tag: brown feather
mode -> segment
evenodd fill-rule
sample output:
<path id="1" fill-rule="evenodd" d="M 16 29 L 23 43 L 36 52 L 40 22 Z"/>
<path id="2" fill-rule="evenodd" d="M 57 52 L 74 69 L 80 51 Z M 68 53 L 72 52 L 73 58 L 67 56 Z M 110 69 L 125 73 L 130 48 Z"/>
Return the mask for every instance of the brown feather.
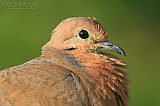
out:
<path id="1" fill-rule="evenodd" d="M 43 47 L 42 55 L 39 57 L 25 63 L 21 65 L 9 68 L 1 71 L 0 74 L 0 106 L 127 106 L 129 97 L 128 92 L 128 76 L 124 69 L 126 65 L 124 62 L 115 56 L 109 54 L 97 53 L 96 50 L 98 48 L 99 42 L 103 42 L 108 40 L 108 36 L 101 24 L 97 22 L 96 18 L 74 17 L 75 18 L 70 18 L 63 21 L 52 31 L 52 37 L 50 41 Z M 82 39 L 78 36 L 79 30 L 87 30 L 90 35 L 88 39 Z"/>

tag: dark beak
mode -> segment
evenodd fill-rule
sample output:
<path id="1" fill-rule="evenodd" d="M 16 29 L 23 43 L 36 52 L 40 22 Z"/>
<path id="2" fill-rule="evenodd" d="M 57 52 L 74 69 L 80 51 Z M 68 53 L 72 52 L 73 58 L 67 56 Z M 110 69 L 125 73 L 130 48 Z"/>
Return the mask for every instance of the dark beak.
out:
<path id="1" fill-rule="evenodd" d="M 104 42 L 100 43 L 100 48 L 103 48 L 105 50 L 111 50 L 115 51 L 120 54 L 126 56 L 126 55 L 123 49 L 115 45 L 111 42 L 109 41 Z"/>

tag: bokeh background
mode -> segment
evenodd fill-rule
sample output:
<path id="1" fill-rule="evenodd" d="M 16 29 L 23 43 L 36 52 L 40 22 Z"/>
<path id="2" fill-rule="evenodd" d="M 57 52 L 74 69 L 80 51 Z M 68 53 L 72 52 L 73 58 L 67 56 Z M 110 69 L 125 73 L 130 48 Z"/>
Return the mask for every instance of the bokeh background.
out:
<path id="1" fill-rule="evenodd" d="M 125 57 L 121 56 L 117 54 L 116 55 L 124 59 L 128 64 L 128 66 L 126 70 L 129 76 L 131 82 L 129 86 L 130 94 L 130 101 L 129 106 L 160 106 L 160 5 L 159 7 L 160 1 L 152 0 L 86 0 L 33 0 L 1 0 L 0 3 L 0 70 L 9 67 L 20 64 L 40 55 L 41 53 L 41 48 L 45 43 L 49 41 L 50 37 L 50 33 L 55 26 L 65 18 L 76 16 L 88 16 L 97 18 L 104 27 L 109 34 L 110 40 L 115 43 L 122 47 L 126 52 L 127 56 Z"/>

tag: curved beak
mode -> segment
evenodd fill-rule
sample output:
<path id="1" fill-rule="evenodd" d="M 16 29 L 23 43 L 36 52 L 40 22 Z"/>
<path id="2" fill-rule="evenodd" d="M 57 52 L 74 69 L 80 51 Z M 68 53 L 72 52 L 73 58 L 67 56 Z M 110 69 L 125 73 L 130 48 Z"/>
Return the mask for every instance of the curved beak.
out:
<path id="1" fill-rule="evenodd" d="M 115 51 L 120 54 L 126 56 L 126 55 L 123 49 L 115 45 L 111 42 L 109 41 L 104 42 L 100 43 L 100 48 L 103 48 L 105 50 L 111 50 Z"/>

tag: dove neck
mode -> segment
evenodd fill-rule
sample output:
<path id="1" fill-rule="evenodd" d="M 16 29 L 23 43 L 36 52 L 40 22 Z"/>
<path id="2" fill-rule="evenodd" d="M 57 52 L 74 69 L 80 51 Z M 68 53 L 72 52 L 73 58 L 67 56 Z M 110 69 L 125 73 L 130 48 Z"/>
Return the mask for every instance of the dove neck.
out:
<path id="1" fill-rule="evenodd" d="M 124 63 L 120 60 L 114 57 L 110 56 L 105 56 L 101 54 L 97 54 L 92 52 L 85 53 L 80 51 L 72 50 L 74 51 L 70 51 L 51 49 L 46 51 L 43 51 L 42 56 L 43 57 L 48 60 L 52 61 L 54 63 L 62 66 L 72 71 L 81 79 L 86 86 L 90 86 L 90 87 L 85 89 L 89 90 L 87 89 L 92 89 L 95 93 L 96 94 L 101 94 L 101 97 L 107 98 L 110 100 L 116 100 L 120 102 L 122 104 L 127 104 L 128 99 L 127 86 L 128 82 L 127 75 L 123 70 L 126 64 Z M 88 81 L 87 82 L 87 83 L 84 82 Z M 87 91 L 90 92 L 90 91 L 91 90 Z"/>
<path id="2" fill-rule="evenodd" d="M 100 73 L 108 75 L 108 73 L 110 74 L 114 74 L 114 73 L 118 74 L 118 76 L 124 77 L 122 72 L 123 68 L 127 65 L 124 62 L 117 58 L 112 56 L 113 55 L 106 55 L 98 54 L 93 52 L 89 52 L 76 50 L 62 50 L 50 48 L 49 50 L 49 48 L 42 51 L 42 56 L 40 57 L 44 57 L 44 58 L 49 60 L 57 64 L 62 64 L 62 67 L 65 64 L 69 65 L 68 66 L 76 68 L 82 71 L 83 70 L 87 71 L 87 73 L 91 74 L 92 77 L 96 77 L 96 78 L 100 76 Z M 125 73 L 124 74 L 125 76 Z"/>

